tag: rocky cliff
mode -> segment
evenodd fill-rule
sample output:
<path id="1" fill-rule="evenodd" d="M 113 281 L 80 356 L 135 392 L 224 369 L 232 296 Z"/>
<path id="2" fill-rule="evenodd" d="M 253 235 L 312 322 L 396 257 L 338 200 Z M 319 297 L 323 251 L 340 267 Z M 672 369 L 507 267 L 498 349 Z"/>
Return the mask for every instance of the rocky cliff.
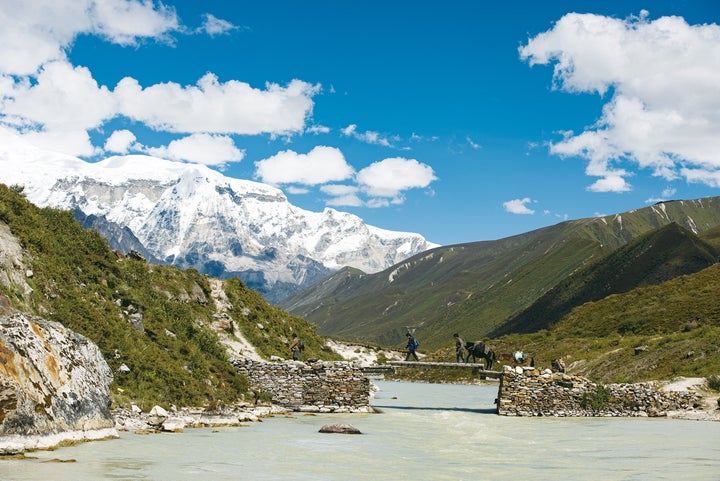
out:
<path id="1" fill-rule="evenodd" d="M 112 373 L 96 345 L 86 338 L 56 323 L 21 313 L 0 315 L 0 455 L 28 450 L 49 448 L 65 442 L 76 442 L 117 436 L 110 410 L 109 386 L 112 380 Z"/>

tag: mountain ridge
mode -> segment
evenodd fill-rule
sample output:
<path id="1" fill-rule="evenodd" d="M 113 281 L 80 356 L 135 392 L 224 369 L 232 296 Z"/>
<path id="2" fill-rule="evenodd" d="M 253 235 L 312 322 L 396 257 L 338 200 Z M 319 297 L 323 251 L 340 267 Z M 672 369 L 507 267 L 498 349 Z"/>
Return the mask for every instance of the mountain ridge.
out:
<path id="1" fill-rule="evenodd" d="M 281 190 L 261 183 L 227 177 L 200 164 L 188 164 L 144 156 L 116 156 L 92 164 L 76 158 L 29 148 L 21 152 L 0 149 L 0 163 L 4 183 L 22 185 L 29 200 L 41 207 L 48 206 L 73 211 L 88 226 L 96 228 L 108 238 L 113 248 L 123 250 L 129 246 L 152 259 L 183 268 L 192 267 L 203 273 L 224 278 L 238 276 L 250 287 L 259 290 L 271 301 L 280 299 L 302 286 L 308 285 L 347 265 L 369 272 L 375 272 L 417 253 L 436 246 L 418 234 L 385 230 L 366 224 L 357 216 L 327 208 L 320 212 L 311 212 L 290 204 Z"/>
<path id="2" fill-rule="evenodd" d="M 415 328 L 427 347 L 439 347 L 448 341 L 454 332 L 462 331 L 466 338 L 479 339 L 498 329 L 509 317 L 524 310 L 553 287 L 574 272 L 601 259 L 638 236 L 674 222 L 695 234 L 720 225 L 720 196 L 700 199 L 671 201 L 612 215 L 568 221 L 503 239 L 438 247 L 416 255 L 381 272 L 347 279 L 346 284 L 324 281 L 324 286 L 339 285 L 325 295 L 311 294 L 313 286 L 282 301 L 280 306 L 317 324 L 322 334 L 389 344 L 401 344 L 406 327 Z"/>

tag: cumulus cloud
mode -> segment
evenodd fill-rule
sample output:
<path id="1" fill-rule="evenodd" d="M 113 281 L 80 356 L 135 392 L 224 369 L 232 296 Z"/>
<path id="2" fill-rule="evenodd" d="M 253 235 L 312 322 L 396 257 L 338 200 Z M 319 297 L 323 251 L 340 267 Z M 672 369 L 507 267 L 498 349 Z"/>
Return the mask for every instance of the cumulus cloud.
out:
<path id="1" fill-rule="evenodd" d="M 65 50 L 79 34 L 100 35 L 112 42 L 124 45 L 134 45 L 139 39 L 159 37 L 170 31 L 178 29 L 178 20 L 174 10 L 153 2 L 134 0 L 36 0 L 30 2 L 24 0 L 3 0 L 0 4 L 0 23 L 3 27 L 0 31 L 0 72 L 12 75 L 33 75 L 42 64 L 55 60 L 65 59 Z"/>
<path id="2" fill-rule="evenodd" d="M 105 143 L 104 148 L 105 151 L 114 153 L 125 154 L 129 152 L 131 147 L 136 143 L 136 136 L 128 130 L 119 130 L 113 132 L 108 138 Z"/>
<path id="3" fill-rule="evenodd" d="M 527 207 L 527 203 L 528 204 L 533 202 L 531 198 L 526 197 L 521 199 L 516 199 L 504 202 L 503 205 L 504 209 L 508 212 L 514 214 L 531 215 L 535 213 L 535 211 Z"/>
<path id="4" fill-rule="evenodd" d="M 238 149 L 230 137 L 222 135 L 213 135 L 201 133 L 191 135 L 183 138 L 171 141 L 168 146 L 156 148 L 148 148 L 147 152 L 154 156 L 175 160 L 180 160 L 209 165 L 218 166 L 224 166 L 228 163 L 242 161 L 245 152 Z"/>
<path id="5" fill-rule="evenodd" d="M 222 82 L 212 73 L 205 74 L 195 85 L 182 85 L 171 82 L 143 86 L 133 77 L 125 77 L 113 88 L 98 84 L 88 67 L 70 65 L 66 53 L 79 34 L 96 35 L 119 45 L 133 45 L 146 38 L 165 41 L 171 33 L 186 33 L 173 10 L 159 2 L 143 0 L 41 0 L 35 1 L 1 0 L 0 5 L 0 96 L 0 124 L 13 129 L 40 146 L 73 155 L 93 156 L 102 150 L 93 145 L 89 132 L 100 132 L 105 122 L 121 116 L 159 131 L 183 134 L 201 134 L 159 149 L 179 158 L 197 158 L 193 146 L 205 141 L 212 149 L 202 162 L 216 165 L 242 158 L 241 154 L 224 135 L 290 135 L 304 131 L 306 122 L 311 116 L 314 104 L 313 99 L 321 87 L 295 79 L 284 86 L 269 82 L 261 89 L 236 80 Z M 227 32 L 236 27 L 207 13 L 204 17 L 203 31 L 211 36 Z M 114 140 L 109 144 L 111 148 L 118 148 Z"/>
<path id="6" fill-rule="evenodd" d="M 319 92 L 319 86 L 294 79 L 285 87 L 268 82 L 265 90 L 256 89 L 246 83 L 233 80 L 221 84 L 214 74 L 208 73 L 193 86 L 185 86 L 172 82 L 157 84 L 144 88 L 134 79 L 129 77 L 120 81 L 114 91 L 120 105 L 120 112 L 133 120 L 139 121 L 159 130 L 190 133 L 205 132 L 248 135 L 265 133 L 284 134 L 302 131 L 313 106 L 312 96 Z"/>
<path id="7" fill-rule="evenodd" d="M 398 202 L 403 191 L 414 188 L 425 188 L 436 179 L 433 169 L 429 166 L 421 163 L 414 159 L 398 158 L 389 158 L 374 163 L 358 172 L 356 179 L 361 189 L 370 196 L 380 198 L 393 198 Z"/>
<path id="8" fill-rule="evenodd" d="M 589 160 L 587 175 L 601 177 L 589 190 L 621 192 L 631 188 L 625 179 L 630 173 L 618 165 L 639 167 L 670 180 L 682 177 L 689 181 L 716 185 L 720 166 L 720 82 L 720 25 L 689 25 L 682 17 L 663 17 L 651 22 L 644 10 L 638 18 L 618 19 L 598 15 L 573 13 L 563 16 L 551 29 L 532 38 L 519 50 L 521 58 L 532 64 L 554 64 L 554 87 L 567 92 L 611 94 L 596 124 L 580 133 L 567 135 L 564 139 L 551 145 L 551 152 L 564 156 L 578 156 Z"/>
<path id="9" fill-rule="evenodd" d="M 115 115 L 116 105 L 112 94 L 106 87 L 98 85 L 87 68 L 75 67 L 64 61 L 55 61 L 44 65 L 37 76 L 35 84 L 25 81 L 19 81 L 13 85 L 10 91 L 0 92 L 6 97 L 2 107 L 6 117 L 3 121 L 22 126 L 40 126 L 50 130 L 69 130 L 78 129 L 87 130 L 97 126 L 107 119 Z"/>
<path id="10" fill-rule="evenodd" d="M 255 176 L 264 182 L 275 185 L 286 184 L 293 184 L 316 185 L 346 180 L 354 174 L 353 168 L 347 163 L 343 154 L 339 149 L 325 146 L 317 146 L 305 155 L 290 150 L 282 151 L 272 157 L 256 162 L 256 169 Z"/>

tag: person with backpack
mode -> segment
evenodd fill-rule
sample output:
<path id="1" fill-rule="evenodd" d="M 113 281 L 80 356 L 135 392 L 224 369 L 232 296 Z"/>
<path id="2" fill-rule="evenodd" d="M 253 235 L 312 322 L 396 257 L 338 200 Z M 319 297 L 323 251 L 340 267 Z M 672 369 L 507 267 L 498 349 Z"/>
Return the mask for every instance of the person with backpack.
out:
<path id="1" fill-rule="evenodd" d="M 405 361 L 409 361 L 412 355 L 416 361 L 420 361 L 416 353 L 416 350 L 419 344 L 412 334 L 409 332 L 407 332 L 406 335 L 408 341 L 406 346 L 407 352 L 406 356 Z"/>
<path id="2" fill-rule="evenodd" d="M 297 362 L 300 358 L 300 354 L 304 347 L 304 344 L 302 340 L 298 338 L 297 334 L 293 332 L 292 336 L 292 340 L 290 345 L 290 349 L 292 353 L 293 360 Z"/>

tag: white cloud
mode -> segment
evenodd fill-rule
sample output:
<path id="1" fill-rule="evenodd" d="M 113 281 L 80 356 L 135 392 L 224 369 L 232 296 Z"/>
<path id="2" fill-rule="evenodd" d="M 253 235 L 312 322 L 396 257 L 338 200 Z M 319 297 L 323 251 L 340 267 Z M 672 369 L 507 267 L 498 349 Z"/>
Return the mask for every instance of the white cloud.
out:
<path id="1" fill-rule="evenodd" d="M 85 0 L 88 7 L 86 11 L 89 16 L 92 27 L 91 32 L 101 35 L 114 43 L 125 45 L 134 45 L 138 38 L 148 37 L 153 38 L 162 37 L 165 33 L 179 28 L 179 23 L 174 8 L 165 6 L 160 2 L 144 0 Z M 60 3 L 71 3 L 75 0 L 64 0 Z"/>
<path id="2" fill-rule="evenodd" d="M 471 147 L 472 148 L 475 150 L 481 149 L 482 147 L 481 145 L 475 142 L 468 136 L 467 135 L 466 140 Z"/>
<path id="3" fill-rule="evenodd" d="M 362 190 L 371 196 L 375 197 L 398 198 L 404 190 L 415 188 L 426 188 L 432 181 L 436 180 L 433 170 L 430 166 L 421 163 L 414 159 L 396 158 L 388 158 L 374 163 L 358 172 L 356 179 Z"/>
<path id="4" fill-rule="evenodd" d="M 196 86 L 182 86 L 173 82 L 158 84 L 142 88 L 135 79 L 125 78 L 118 83 L 115 92 L 121 105 L 120 111 L 130 118 L 144 123 L 156 129 L 174 132 L 207 132 L 248 135 L 265 133 L 284 134 L 302 131 L 307 117 L 311 114 L 313 106 L 312 96 L 319 92 L 319 86 L 293 79 L 285 88 L 269 82 L 264 90 L 253 88 L 248 83 L 232 80 L 221 84 L 215 75 L 207 74 L 198 81 Z"/>
<path id="5" fill-rule="evenodd" d="M 315 185 L 345 180 L 353 176 L 354 170 L 346 161 L 344 156 L 339 149 L 325 146 L 317 146 L 306 154 L 300 154 L 290 150 L 283 151 L 269 158 L 256 162 L 256 169 L 255 176 L 263 181 L 274 185 L 295 183 L 309 185 Z"/>
<path id="6" fill-rule="evenodd" d="M 101 35 L 112 42 L 126 45 L 135 43 L 141 37 L 158 37 L 178 28 L 178 20 L 173 9 L 160 5 L 156 8 L 153 2 L 134 0 L 34 0 L 30 2 L 23 0 L 1 0 L 0 10 L 0 72 L 12 75 L 33 75 L 42 64 L 55 60 L 65 59 L 65 51 L 77 35 L 85 33 Z"/>
<path id="7" fill-rule="evenodd" d="M 203 23 L 200 32 L 204 32 L 211 36 L 226 34 L 231 31 L 239 28 L 228 21 L 218 18 L 211 14 L 203 14 Z"/>
<path id="8" fill-rule="evenodd" d="M 128 130 L 117 130 L 119 131 L 114 131 L 106 141 L 103 149 L 108 152 L 123 154 L 128 153 L 130 149 L 136 142 L 136 136 Z"/>
<path id="9" fill-rule="evenodd" d="M 660 197 L 652 198 L 648 198 L 645 202 L 649 204 L 653 203 L 662 202 L 666 201 L 672 198 L 676 193 L 676 189 L 668 187 L 668 188 L 664 189 Z"/>
<path id="10" fill-rule="evenodd" d="M 116 114 L 116 105 L 111 92 L 105 86 L 99 86 L 87 68 L 75 67 L 64 61 L 55 61 L 44 65 L 33 84 L 23 81 L 17 82 L 10 91 L 2 92 L 6 97 L 2 105 L 2 111 L 7 116 L 4 120 L 20 126 L 41 126 L 48 130 L 92 129 Z"/>
<path id="11" fill-rule="evenodd" d="M 685 168 L 681 170 L 681 175 L 691 183 L 703 183 L 712 187 L 716 187 L 720 188 L 720 171 L 700 168 Z"/>
<path id="12" fill-rule="evenodd" d="M 79 34 L 96 35 L 120 45 L 134 45 L 144 38 L 167 41 L 169 32 L 184 32 L 173 9 L 151 0 L 38 0 L 34 1 L 0 0 L 0 122 L 41 146 L 73 155 L 90 156 L 102 151 L 92 145 L 89 132 L 98 131 L 108 120 L 123 116 L 154 129 L 177 133 L 202 134 L 158 149 L 178 158 L 200 158 L 203 163 L 220 164 L 241 159 L 242 155 L 229 138 L 211 134 L 288 135 L 303 131 L 313 109 L 313 97 L 321 87 L 295 79 L 285 86 L 269 83 L 262 90 L 236 80 L 221 82 L 211 72 L 200 78 L 196 85 L 181 85 L 170 82 L 142 87 L 136 79 L 125 77 L 112 90 L 96 81 L 88 68 L 69 64 L 66 54 Z M 204 28 L 207 33 L 215 35 L 236 27 L 209 14 L 205 18 Z M 212 149 L 206 155 L 198 155 L 194 146 L 204 142 Z M 117 144 L 118 138 L 108 143 L 111 149 L 130 147 Z"/>
<path id="13" fill-rule="evenodd" d="M 601 177 L 589 190 L 622 192 L 631 188 L 623 178 L 631 174 L 615 165 L 622 162 L 645 168 L 669 180 L 682 175 L 689 180 L 713 185 L 717 176 L 713 173 L 720 168 L 720 84 L 720 25 L 688 25 L 681 17 L 663 17 L 650 22 L 645 11 L 638 17 L 623 20 L 591 14 L 568 14 L 561 18 L 553 28 L 530 39 L 527 45 L 520 48 L 520 56 L 532 65 L 554 63 L 554 83 L 556 88 L 570 92 L 612 93 L 596 125 L 577 135 L 570 135 L 551 146 L 551 152 L 559 155 L 584 157 L 589 160 L 588 175 Z"/>
<path id="14" fill-rule="evenodd" d="M 388 147 L 392 145 L 389 139 L 381 135 L 380 133 L 372 131 L 358 132 L 357 125 L 352 124 L 341 130 L 344 135 L 354 138 L 366 143 L 380 145 Z"/>
<path id="15" fill-rule="evenodd" d="M 386 198 L 381 198 L 377 197 L 369 200 L 365 203 L 365 207 L 376 208 L 382 208 L 387 207 L 392 203 Z M 397 204 L 403 202 L 399 199 L 393 204 Z"/>
<path id="16" fill-rule="evenodd" d="M 285 188 L 284 187 L 284 191 L 291 194 L 302 195 L 308 194 L 310 191 L 308 188 L 295 186 L 289 186 Z"/>
<path id="17" fill-rule="evenodd" d="M 527 197 L 522 199 L 516 199 L 504 202 L 503 206 L 506 211 L 510 213 L 515 214 L 531 215 L 535 213 L 535 211 L 529 208 L 528 208 L 526 204 L 533 203 L 532 199 Z"/>
<path id="18" fill-rule="evenodd" d="M 314 135 L 326 134 L 330 132 L 330 128 L 326 126 L 320 125 L 312 125 L 308 127 L 304 130 L 308 133 L 316 134 Z"/>
<path id="19" fill-rule="evenodd" d="M 235 146 L 234 142 L 230 137 L 221 135 L 213 135 L 201 133 L 191 135 L 180 139 L 171 141 L 167 146 L 156 148 L 147 148 L 147 152 L 154 156 L 175 160 L 183 160 L 195 163 L 218 166 L 223 166 L 231 162 L 237 162 L 242 160 L 245 154 Z"/>
<path id="20" fill-rule="evenodd" d="M 41 149 L 65 153 L 70 155 L 85 156 L 92 156 L 98 153 L 99 149 L 94 147 L 87 132 L 81 129 L 73 130 L 25 131 L 19 135 L 23 140 Z"/>
<path id="21" fill-rule="evenodd" d="M 630 186 L 623 177 L 614 175 L 608 175 L 595 181 L 592 185 L 588 186 L 587 190 L 594 192 L 625 192 L 631 190 Z"/>
<path id="22" fill-rule="evenodd" d="M 327 205 L 332 206 L 345 206 L 358 207 L 363 205 L 363 202 L 358 195 L 358 189 L 356 186 L 334 184 L 321 186 L 320 190 L 332 198 L 326 202 Z"/>

